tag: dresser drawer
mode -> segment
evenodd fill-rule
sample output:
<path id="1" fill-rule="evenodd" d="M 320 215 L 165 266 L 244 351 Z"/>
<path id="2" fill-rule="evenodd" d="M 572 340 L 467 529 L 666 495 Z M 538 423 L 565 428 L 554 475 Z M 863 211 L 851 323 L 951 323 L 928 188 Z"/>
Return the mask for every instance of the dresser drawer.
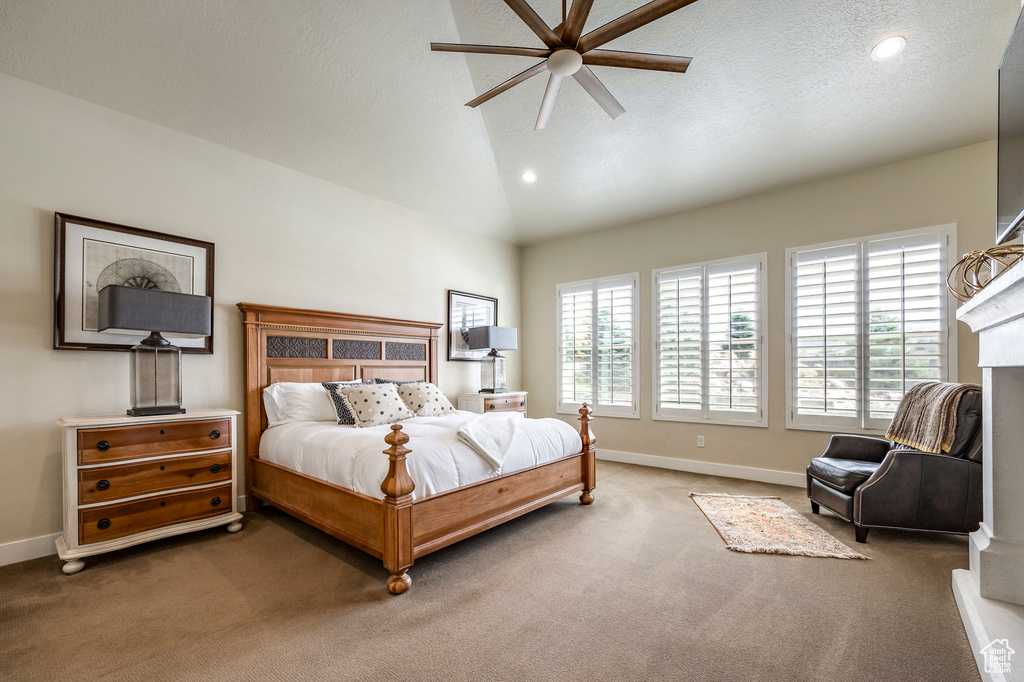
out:
<path id="1" fill-rule="evenodd" d="M 484 399 L 484 412 L 514 411 L 525 411 L 525 396 L 512 396 L 510 397 L 490 397 Z"/>
<path id="2" fill-rule="evenodd" d="M 81 429 L 78 433 L 78 464 L 89 464 L 120 461 L 158 455 L 227 448 L 231 447 L 231 419 L 226 419 L 183 421 L 124 426 L 96 429 Z"/>
<path id="3" fill-rule="evenodd" d="M 231 479 L 231 451 L 217 453 L 162 459 L 152 461 L 78 470 L 79 504 L 87 504 L 115 500 L 155 492 L 212 483 Z"/>
<path id="4" fill-rule="evenodd" d="M 132 502 L 126 502 L 79 510 L 79 543 L 83 545 L 122 537 L 162 527 L 232 512 L 231 484 L 221 486 L 195 491 L 174 493 Z"/>

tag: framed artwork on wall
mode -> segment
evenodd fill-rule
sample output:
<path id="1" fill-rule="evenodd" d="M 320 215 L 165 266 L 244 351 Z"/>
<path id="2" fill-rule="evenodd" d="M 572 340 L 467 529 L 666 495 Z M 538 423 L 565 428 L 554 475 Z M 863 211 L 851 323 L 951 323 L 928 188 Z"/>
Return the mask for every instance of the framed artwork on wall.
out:
<path id="1" fill-rule="evenodd" d="M 213 297 L 214 273 L 214 243 L 64 214 L 55 213 L 55 232 L 54 349 L 127 351 L 140 342 L 144 335 L 101 333 L 97 328 L 99 290 L 108 285 L 132 286 Z M 196 339 L 175 339 L 174 343 L 186 353 L 212 354 L 213 350 L 212 318 L 210 336 Z"/>
<path id="2" fill-rule="evenodd" d="M 485 349 L 471 351 L 468 346 L 468 330 L 473 327 L 497 325 L 497 299 L 485 296 L 449 290 L 448 319 L 448 361 L 480 361 L 489 351 Z"/>

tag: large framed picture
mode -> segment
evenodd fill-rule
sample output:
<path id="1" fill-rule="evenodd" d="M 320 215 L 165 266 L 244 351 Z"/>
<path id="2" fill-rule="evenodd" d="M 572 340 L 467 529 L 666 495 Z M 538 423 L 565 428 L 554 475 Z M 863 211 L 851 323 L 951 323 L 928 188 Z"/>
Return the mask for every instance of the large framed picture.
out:
<path id="1" fill-rule="evenodd" d="M 489 351 L 488 349 L 470 350 L 468 346 L 468 330 L 473 327 L 497 325 L 497 299 L 485 296 L 449 290 L 448 321 L 448 361 L 480 361 Z"/>
<path id="2" fill-rule="evenodd" d="M 127 351 L 142 340 L 145 336 L 98 332 L 98 291 L 110 284 L 155 289 L 213 297 L 214 273 L 214 247 L 213 243 L 64 214 L 55 213 L 55 274 L 54 349 Z M 211 354 L 213 350 L 212 330 L 210 336 L 196 339 L 174 339 L 173 343 L 187 353 Z"/>

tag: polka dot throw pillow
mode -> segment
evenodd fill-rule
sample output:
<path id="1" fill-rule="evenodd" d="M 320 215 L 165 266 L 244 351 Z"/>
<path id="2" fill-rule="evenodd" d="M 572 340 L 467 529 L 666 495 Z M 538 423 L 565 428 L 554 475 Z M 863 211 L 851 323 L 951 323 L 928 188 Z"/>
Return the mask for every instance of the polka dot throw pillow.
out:
<path id="1" fill-rule="evenodd" d="M 399 385 L 397 389 L 400 396 L 410 411 L 416 416 L 424 417 L 429 416 L 442 416 L 454 413 L 456 409 L 434 384 L 428 383 L 414 383 L 405 385 Z"/>
<path id="2" fill-rule="evenodd" d="M 336 389 L 353 416 L 355 427 L 367 427 L 391 424 L 414 416 L 399 396 L 395 385 L 387 384 L 373 384 L 375 385 L 341 386 Z"/>

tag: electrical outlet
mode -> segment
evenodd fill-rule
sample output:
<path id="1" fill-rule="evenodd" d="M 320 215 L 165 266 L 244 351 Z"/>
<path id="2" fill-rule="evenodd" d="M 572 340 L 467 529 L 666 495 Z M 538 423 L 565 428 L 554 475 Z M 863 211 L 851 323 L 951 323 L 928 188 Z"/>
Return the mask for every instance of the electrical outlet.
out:
<path id="1" fill-rule="evenodd" d="M 705 446 L 705 437 L 701 435 L 697 437 L 697 447 L 702 448 Z"/>

